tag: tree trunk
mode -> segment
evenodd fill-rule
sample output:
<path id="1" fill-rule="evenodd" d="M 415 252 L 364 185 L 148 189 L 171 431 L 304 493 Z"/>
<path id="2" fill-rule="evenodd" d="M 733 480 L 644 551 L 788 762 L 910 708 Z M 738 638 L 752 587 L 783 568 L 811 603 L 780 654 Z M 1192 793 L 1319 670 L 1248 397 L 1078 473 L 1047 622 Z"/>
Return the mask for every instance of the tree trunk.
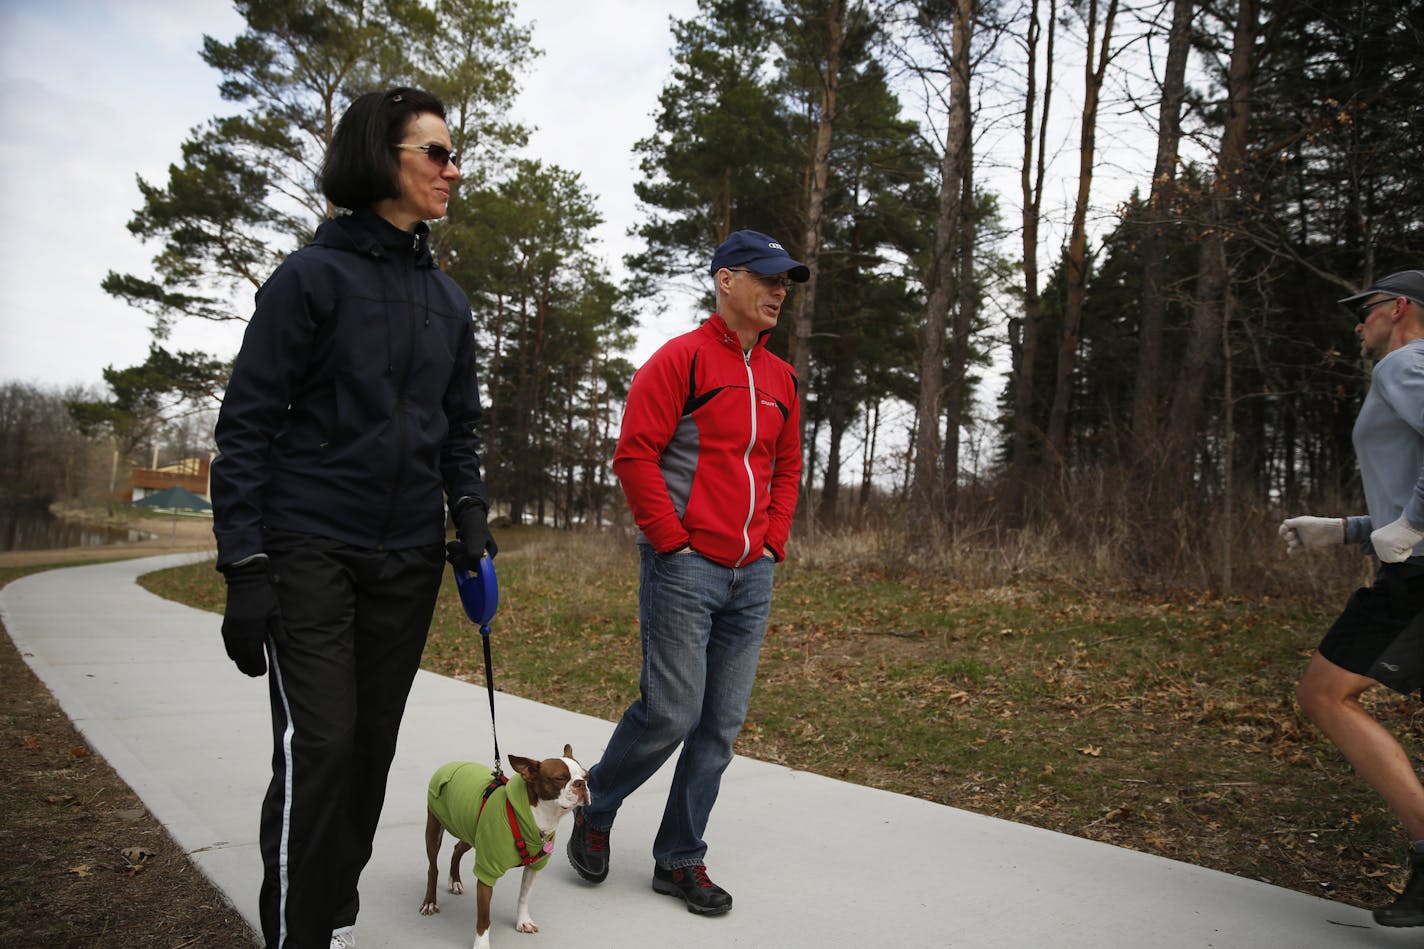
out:
<path id="1" fill-rule="evenodd" d="M 1228 76 L 1227 111 L 1208 208 L 1209 218 L 1194 295 L 1192 323 L 1183 364 L 1174 392 L 1167 436 L 1167 462 L 1183 478 L 1187 473 L 1186 460 L 1199 431 L 1207 376 L 1219 347 L 1229 273 L 1227 261 L 1228 233 L 1231 226 L 1231 206 L 1237 186 L 1236 179 L 1244 166 L 1252 96 L 1259 11 L 1258 0 L 1240 0 Z"/>
<path id="2" fill-rule="evenodd" d="M 731 214 L 733 169 L 731 164 L 723 167 L 718 196 L 714 205 L 714 213 L 718 228 L 718 232 L 715 237 L 715 244 L 720 244 L 731 234 Z"/>
<path id="3" fill-rule="evenodd" d="M 1039 39 L 1043 29 L 1039 16 L 1039 0 L 1033 0 L 1026 40 L 1027 58 L 1023 153 L 1020 177 L 1023 202 L 1022 233 L 1024 288 L 1023 312 L 1020 319 L 1010 321 L 1009 333 L 1011 349 L 1014 392 L 1014 417 L 1008 504 L 1011 510 L 1022 509 L 1032 439 L 1037 428 L 1033 421 L 1038 408 L 1034 398 L 1034 369 L 1037 358 L 1040 303 L 1038 288 L 1038 230 L 1046 166 L 1046 135 L 1051 102 L 1056 24 L 1056 0 L 1049 0 L 1045 57 L 1045 76 L 1042 108 L 1038 121 L 1036 158 L 1034 120 L 1036 108 L 1037 58 Z"/>
<path id="4" fill-rule="evenodd" d="M 819 518 L 824 523 L 832 523 L 837 513 L 842 463 L 841 454 L 845 431 L 851 418 L 853 397 L 851 388 L 856 376 L 855 360 L 857 344 L 861 336 L 862 276 L 858 270 L 847 273 L 848 285 L 840 300 L 835 325 L 839 327 L 825 397 L 827 401 L 826 415 L 829 433 L 829 442 L 819 508 Z M 853 260 L 859 257 L 861 243 L 858 231 L 852 230 L 847 255 Z"/>
<path id="5" fill-rule="evenodd" d="M 862 512 L 869 502 L 874 470 L 880 418 L 880 401 L 876 399 L 867 413 L 865 426 L 866 430 L 862 456 L 862 472 L 858 505 Z"/>
<path id="6" fill-rule="evenodd" d="M 816 124 L 805 225 L 800 258 L 810 269 L 810 278 L 799 290 L 794 307 L 791 363 L 799 380 L 808 381 L 813 318 L 818 277 L 821 229 L 828 179 L 846 9 L 846 0 L 830 0 L 825 11 L 827 45 L 820 106 Z"/>
<path id="7" fill-rule="evenodd" d="M 1223 361 L 1226 369 L 1223 376 L 1223 402 L 1224 406 L 1222 448 L 1222 500 L 1219 513 L 1221 520 L 1221 565 L 1220 592 L 1229 597 L 1233 592 L 1233 558 L 1232 551 L 1235 474 L 1235 434 L 1234 395 L 1232 390 L 1230 337 L 1228 332 L 1222 332 Z M 1232 309 L 1231 295 L 1229 285 L 1223 305 L 1224 320 L 1229 323 Z"/>
<path id="8" fill-rule="evenodd" d="M 1109 0 L 1102 28 L 1101 44 L 1094 63 L 1094 48 L 1097 41 L 1098 0 L 1088 0 L 1087 43 L 1084 72 L 1084 101 L 1080 132 L 1080 168 L 1066 264 L 1066 302 L 1056 368 L 1054 397 L 1049 420 L 1048 441 L 1058 464 L 1066 463 L 1068 455 L 1068 417 L 1071 401 L 1071 390 L 1082 321 L 1088 262 L 1087 257 L 1086 215 L 1090 198 L 1095 154 L 1096 118 L 1100 94 L 1110 54 L 1113 24 L 1117 8 L 1117 0 Z"/>
<path id="9" fill-rule="evenodd" d="M 529 478 L 527 459 L 532 450 L 530 435 L 530 419 L 532 391 L 530 356 L 532 345 L 527 295 L 522 295 L 519 304 L 519 323 L 518 330 L 520 338 L 513 403 L 510 407 L 510 419 L 505 426 L 514 434 L 509 444 L 513 449 L 508 468 L 513 482 L 507 486 L 511 509 L 510 518 L 516 524 L 522 524 L 526 508 L 531 497 L 532 484 Z"/>
<path id="10" fill-rule="evenodd" d="M 975 308 L 972 119 L 970 100 L 970 73 L 973 0 L 957 0 L 954 21 L 950 96 L 951 108 L 950 133 L 957 136 L 956 159 L 959 194 L 957 302 L 952 323 L 948 391 L 945 401 L 945 431 L 943 476 L 945 504 L 952 505 L 957 489 L 960 454 L 959 430 L 964 423 L 968 398 L 969 342 Z"/>
<path id="11" fill-rule="evenodd" d="M 1195 0 L 1173 0 L 1173 15 L 1159 111 L 1159 127 L 1156 158 L 1149 200 L 1147 228 L 1143 243 L 1144 278 L 1132 412 L 1132 456 L 1139 467 L 1160 456 L 1158 438 L 1162 334 L 1165 321 L 1166 260 L 1181 129 L 1181 109 L 1185 94 L 1185 73 L 1190 47 L 1190 32 Z"/>
<path id="12" fill-rule="evenodd" d="M 911 524 L 922 528 L 944 512 L 946 473 L 941 470 L 939 424 L 944 398 L 944 364 L 945 322 L 954 294 L 956 272 L 954 264 L 962 210 L 963 150 L 970 119 L 952 90 L 940 173 L 939 204 L 930 270 L 929 292 L 920 342 L 920 388 L 917 409 L 914 468 L 909 509 Z M 958 64 L 951 64 L 951 89 L 969 68 L 965 62 L 962 74 Z M 956 35 L 962 27 L 960 10 L 968 0 L 958 0 L 954 21 Z M 952 38 L 953 49 L 961 48 L 960 36 Z"/>
<path id="13" fill-rule="evenodd" d="M 823 525 L 832 525 L 836 518 L 841 472 L 841 462 L 840 457 L 846 420 L 846 400 L 842 399 L 830 406 L 827 419 L 829 432 L 828 449 L 818 508 L 818 518 Z"/>

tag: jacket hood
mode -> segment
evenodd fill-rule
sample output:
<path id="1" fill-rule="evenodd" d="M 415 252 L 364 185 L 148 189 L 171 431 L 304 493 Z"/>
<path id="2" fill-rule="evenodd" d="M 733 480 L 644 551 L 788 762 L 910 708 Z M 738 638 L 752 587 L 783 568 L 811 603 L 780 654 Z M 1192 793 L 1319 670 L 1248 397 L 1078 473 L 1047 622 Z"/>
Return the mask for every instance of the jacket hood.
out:
<path id="1" fill-rule="evenodd" d="M 433 257 L 429 245 L 429 225 L 423 221 L 418 223 L 413 232 L 400 229 L 368 208 L 326 220 L 320 224 L 311 243 L 318 245 L 378 257 L 396 258 L 413 254 L 415 265 L 425 267 L 433 266 Z"/>

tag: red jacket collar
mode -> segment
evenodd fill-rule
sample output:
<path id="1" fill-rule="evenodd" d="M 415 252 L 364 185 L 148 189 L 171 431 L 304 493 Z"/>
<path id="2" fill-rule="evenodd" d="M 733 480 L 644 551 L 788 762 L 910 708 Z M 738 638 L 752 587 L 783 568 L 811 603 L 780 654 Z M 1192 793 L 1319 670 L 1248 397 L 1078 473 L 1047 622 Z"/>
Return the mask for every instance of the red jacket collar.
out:
<path id="1" fill-rule="evenodd" d="M 716 337 L 741 351 L 740 339 L 735 332 L 731 331 L 719 313 L 713 312 L 703 326 Z M 765 346 L 771 330 L 767 329 L 760 334 L 756 342 L 751 349 L 752 352 Z"/>

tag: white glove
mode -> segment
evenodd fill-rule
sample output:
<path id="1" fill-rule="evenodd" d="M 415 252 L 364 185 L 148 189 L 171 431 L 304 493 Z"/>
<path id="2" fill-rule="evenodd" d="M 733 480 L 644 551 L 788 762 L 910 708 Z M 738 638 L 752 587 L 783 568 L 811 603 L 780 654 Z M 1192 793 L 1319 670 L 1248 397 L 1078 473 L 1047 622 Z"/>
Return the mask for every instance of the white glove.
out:
<path id="1" fill-rule="evenodd" d="M 1288 554 L 1295 555 L 1308 548 L 1341 545 L 1346 541 L 1345 521 L 1341 518 L 1327 518 L 1311 516 L 1299 516 L 1283 520 L 1278 532 L 1285 542 Z"/>
<path id="2" fill-rule="evenodd" d="M 1411 556 L 1415 547 L 1424 537 L 1424 532 L 1414 527 L 1402 516 L 1391 523 L 1372 532 L 1371 541 L 1377 555 L 1382 562 L 1389 563 L 1403 562 Z"/>

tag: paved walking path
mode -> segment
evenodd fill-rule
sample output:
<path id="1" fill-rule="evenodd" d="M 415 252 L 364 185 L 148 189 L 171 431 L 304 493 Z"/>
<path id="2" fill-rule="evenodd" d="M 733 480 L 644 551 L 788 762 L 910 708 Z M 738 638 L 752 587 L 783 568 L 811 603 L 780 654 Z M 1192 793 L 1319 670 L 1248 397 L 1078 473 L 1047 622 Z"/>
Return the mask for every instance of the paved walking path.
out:
<path id="1" fill-rule="evenodd" d="M 668 779 L 667 768 L 626 804 L 612 838 L 612 874 L 599 888 L 583 884 L 565 862 L 561 847 L 533 889 L 532 912 L 543 933 L 528 937 L 512 930 L 518 877 L 508 875 L 494 891 L 492 944 L 520 949 L 574 945 L 590 949 L 650 949 L 740 946 L 776 949 L 854 945 L 970 949 L 1139 949 L 1337 949 L 1420 946 L 1424 931 L 1381 929 L 1360 909 L 1194 866 L 737 757 L 727 774 L 709 834 L 712 876 L 736 897 L 733 912 L 713 920 L 693 917 L 677 901 L 650 890 L 651 844 Z M 23 578 L 0 590 L 0 614 L 16 645 L 96 751 L 103 755 L 255 928 L 255 897 L 261 871 L 256 838 L 258 804 L 268 779 L 269 729 L 265 682 L 240 675 L 223 654 L 219 616 L 158 599 L 134 584 L 139 574 L 195 559 L 180 555 L 49 571 Z M 488 756 L 489 724 L 484 688 L 422 671 L 412 692 L 372 861 L 362 879 L 361 949 L 464 947 L 474 941 L 475 895 L 441 895 L 441 914 L 422 918 L 424 794 L 430 772 L 447 760 Z M 497 697 L 502 751 L 546 758 L 569 742 L 585 764 L 598 760 L 612 724 L 505 694 Z"/>

